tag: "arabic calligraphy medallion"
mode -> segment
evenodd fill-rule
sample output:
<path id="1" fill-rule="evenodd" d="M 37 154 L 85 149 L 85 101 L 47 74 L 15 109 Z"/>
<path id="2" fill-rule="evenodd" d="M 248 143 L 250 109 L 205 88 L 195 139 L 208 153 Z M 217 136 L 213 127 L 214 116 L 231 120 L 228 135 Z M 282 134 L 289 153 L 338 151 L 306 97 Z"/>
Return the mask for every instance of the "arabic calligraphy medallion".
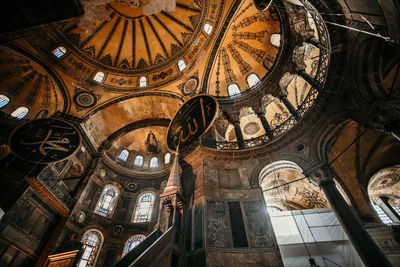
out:
<path id="1" fill-rule="evenodd" d="M 186 101 L 179 109 L 176 113 L 169 126 L 167 134 L 167 145 L 170 150 L 175 150 L 178 145 L 180 150 L 182 150 L 186 148 L 194 142 L 209 129 L 215 120 L 218 108 L 218 103 L 214 96 L 204 94 L 200 94 L 193 97 Z"/>
<path id="2" fill-rule="evenodd" d="M 61 161 L 73 155 L 81 144 L 81 136 L 76 127 L 66 121 L 60 119 L 51 118 L 47 119 L 40 119 L 28 122 L 23 124 L 14 130 L 9 139 L 9 144 L 12 152 L 17 156 L 28 162 L 46 164 Z"/>

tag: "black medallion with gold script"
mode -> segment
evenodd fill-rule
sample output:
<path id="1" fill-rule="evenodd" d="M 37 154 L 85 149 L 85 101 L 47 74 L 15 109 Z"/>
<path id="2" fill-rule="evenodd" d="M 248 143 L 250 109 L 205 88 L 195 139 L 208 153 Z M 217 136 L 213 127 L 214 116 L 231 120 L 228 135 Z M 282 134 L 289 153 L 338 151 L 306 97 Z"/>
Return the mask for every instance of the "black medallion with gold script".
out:
<path id="1" fill-rule="evenodd" d="M 24 160 L 33 163 L 37 163 L 46 164 L 61 161 L 73 155 L 81 144 L 81 137 L 79 132 L 75 126 L 64 120 L 53 118 L 49 118 L 47 119 L 40 119 L 28 122 L 23 124 L 14 130 L 10 136 L 9 143 L 11 150 L 15 155 Z"/>
<path id="2" fill-rule="evenodd" d="M 179 150 L 182 150 L 186 148 L 195 141 L 203 134 L 207 131 L 214 121 L 218 110 L 218 101 L 212 96 L 204 94 L 200 94 L 193 97 L 186 101 L 179 109 L 170 123 L 167 134 L 167 147 L 174 151 L 179 144 Z"/>

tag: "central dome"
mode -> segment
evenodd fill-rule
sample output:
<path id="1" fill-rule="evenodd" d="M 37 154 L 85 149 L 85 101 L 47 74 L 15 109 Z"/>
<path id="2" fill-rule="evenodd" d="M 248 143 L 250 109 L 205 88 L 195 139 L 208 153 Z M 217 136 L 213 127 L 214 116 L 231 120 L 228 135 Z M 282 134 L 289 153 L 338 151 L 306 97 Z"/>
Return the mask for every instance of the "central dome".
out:
<path id="1" fill-rule="evenodd" d="M 145 6 L 136 8 L 127 2 L 113 2 L 105 5 L 96 13 L 86 15 L 82 18 L 77 18 L 55 25 L 54 29 L 61 40 L 71 46 L 72 50 L 89 63 L 101 69 L 111 72 L 125 74 L 140 74 L 164 69 L 165 76 L 172 75 L 176 68 L 178 59 L 184 59 L 186 65 L 192 63 L 200 49 L 205 43 L 206 33 L 202 30 L 206 19 L 211 15 L 207 13 L 211 7 L 209 2 L 189 1 L 185 0 L 177 3 L 175 12 L 168 12 L 162 11 L 152 15 L 144 16 L 142 11 Z M 82 26 L 82 20 L 91 22 Z M 147 2 L 140 1 L 143 6 Z M 175 65 L 172 69 L 170 65 Z"/>

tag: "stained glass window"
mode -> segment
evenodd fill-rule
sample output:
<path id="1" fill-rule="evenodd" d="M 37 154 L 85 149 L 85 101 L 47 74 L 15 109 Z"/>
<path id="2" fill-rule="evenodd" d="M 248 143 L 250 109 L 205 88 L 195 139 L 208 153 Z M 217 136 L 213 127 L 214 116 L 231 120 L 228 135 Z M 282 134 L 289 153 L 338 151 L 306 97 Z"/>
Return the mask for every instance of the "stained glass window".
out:
<path id="1" fill-rule="evenodd" d="M 111 214 L 114 207 L 115 206 L 118 195 L 118 190 L 115 186 L 111 185 L 106 185 L 103 190 L 95 209 L 95 213 L 96 213 L 102 216 L 109 217 Z"/>
<path id="2" fill-rule="evenodd" d="M 58 47 L 51 52 L 58 58 L 61 58 L 66 52 L 67 51 L 65 47 L 61 46 Z"/>
<path id="3" fill-rule="evenodd" d="M 180 71 L 182 71 L 186 68 L 186 64 L 184 60 L 182 59 L 178 61 L 178 67 Z"/>
<path id="4" fill-rule="evenodd" d="M 93 79 L 94 80 L 100 83 L 103 81 L 105 75 L 104 73 L 99 71 L 99 72 L 96 73 Z"/>
<path id="5" fill-rule="evenodd" d="M 129 151 L 127 149 L 123 149 L 125 150 L 122 150 L 118 156 L 118 160 L 119 159 L 122 161 L 126 162 L 127 159 L 129 155 Z"/>
<path id="6" fill-rule="evenodd" d="M 81 257 L 79 262 L 78 267 L 90 267 L 95 265 L 96 259 L 99 253 L 103 240 L 103 236 L 100 231 L 99 231 L 95 229 L 92 229 L 85 232 L 82 238 L 83 248 L 83 253 Z"/>
<path id="7" fill-rule="evenodd" d="M 373 203 L 374 204 L 372 204 L 380 219 L 384 224 L 392 224 L 393 222 L 390 218 L 381 207 Z"/>
<path id="8" fill-rule="evenodd" d="M 0 94 L 0 108 L 2 108 L 6 106 L 9 102 L 9 98 L 6 96 L 2 94 Z"/>
<path id="9" fill-rule="evenodd" d="M 143 87 L 147 86 L 147 78 L 145 76 L 141 76 L 143 77 L 140 77 L 139 83 L 139 87 Z"/>
<path id="10" fill-rule="evenodd" d="M 150 164 L 150 168 L 156 168 L 160 165 L 158 163 L 158 159 L 157 157 L 153 157 L 152 159 L 151 157 Z"/>
<path id="11" fill-rule="evenodd" d="M 213 27 L 213 26 L 207 23 L 205 23 L 204 28 L 203 28 L 205 32 L 209 35 L 211 34 Z"/>
<path id="12" fill-rule="evenodd" d="M 135 210 L 133 222 L 147 222 L 151 220 L 151 215 L 154 204 L 155 198 L 155 194 L 151 192 L 146 192 L 140 195 L 139 195 Z"/>
<path id="13" fill-rule="evenodd" d="M 164 164 L 166 164 L 170 163 L 171 157 L 171 155 L 168 151 L 166 154 L 165 152 L 164 159 Z"/>
<path id="14" fill-rule="evenodd" d="M 29 112 L 29 109 L 26 107 L 18 107 L 16 110 L 11 113 L 11 116 L 17 118 L 17 119 L 21 119 L 25 117 Z"/>
<path id="15" fill-rule="evenodd" d="M 140 243 L 145 239 L 145 236 L 140 234 L 133 236 L 126 241 L 123 252 L 123 256 L 125 255 Z"/>
<path id="16" fill-rule="evenodd" d="M 230 84 L 228 87 L 228 93 L 230 97 L 230 98 L 234 98 L 240 96 L 241 94 L 241 92 L 239 86 L 236 84 Z"/>
<path id="17" fill-rule="evenodd" d="M 144 160 L 143 156 L 139 155 L 137 155 L 134 161 L 134 165 L 137 166 L 143 166 Z"/>
<path id="18" fill-rule="evenodd" d="M 255 73 L 252 73 L 247 76 L 247 82 L 250 88 L 251 88 L 255 87 L 261 83 L 260 79 L 259 78 Z"/>

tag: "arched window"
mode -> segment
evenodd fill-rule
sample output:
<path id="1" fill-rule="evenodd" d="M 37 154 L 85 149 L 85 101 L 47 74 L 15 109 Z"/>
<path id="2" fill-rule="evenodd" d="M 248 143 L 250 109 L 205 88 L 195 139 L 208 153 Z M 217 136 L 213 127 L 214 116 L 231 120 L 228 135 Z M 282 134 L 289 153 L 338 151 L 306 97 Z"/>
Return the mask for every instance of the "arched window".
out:
<path id="1" fill-rule="evenodd" d="M 127 149 L 123 149 L 125 150 L 122 150 L 118 156 L 118 160 L 119 159 L 122 161 L 126 162 L 126 161 L 129 156 L 129 151 Z"/>
<path id="2" fill-rule="evenodd" d="M 177 64 L 180 71 L 182 71 L 186 68 L 186 64 L 184 60 L 182 59 L 181 58 L 178 62 L 178 64 Z"/>
<path id="3" fill-rule="evenodd" d="M 35 118 L 38 119 L 42 118 L 46 118 L 48 114 L 48 110 L 41 110 L 36 116 Z"/>
<path id="4" fill-rule="evenodd" d="M 151 157 L 150 164 L 150 168 L 157 168 L 159 166 L 158 159 L 157 157 L 153 157 L 152 159 Z"/>
<path id="5" fill-rule="evenodd" d="M 139 83 L 139 87 L 146 87 L 147 85 L 147 78 L 145 76 L 141 76 L 143 77 L 140 77 Z"/>
<path id="6" fill-rule="evenodd" d="M 372 205 L 377 213 L 381 221 L 385 224 L 392 224 L 393 222 L 390 218 L 380 206 L 373 203 L 372 204 Z"/>
<path id="7" fill-rule="evenodd" d="M 141 194 L 138 198 L 134 215 L 133 222 L 147 222 L 151 220 L 151 215 L 154 204 L 155 198 L 155 194 L 151 192 L 146 192 Z"/>
<path id="8" fill-rule="evenodd" d="M 95 266 L 96 260 L 101 248 L 103 241 L 103 236 L 101 232 L 95 229 L 92 229 L 85 232 L 82 238 L 83 248 L 83 253 L 81 257 L 79 262 L 78 267 L 90 267 Z"/>
<path id="9" fill-rule="evenodd" d="M 207 23 L 205 23 L 203 30 L 209 35 L 211 34 L 213 27 L 213 26 Z"/>
<path id="10" fill-rule="evenodd" d="M 250 88 L 252 88 L 258 86 L 261 82 L 261 81 L 257 75 L 258 74 L 252 73 L 247 76 L 247 82 Z"/>
<path id="11" fill-rule="evenodd" d="M 10 101 L 8 97 L 2 94 L 0 94 L 0 108 L 2 108 L 6 106 L 9 102 Z"/>
<path id="12" fill-rule="evenodd" d="M 134 165 L 137 166 L 143 166 L 144 160 L 143 156 L 139 155 L 137 155 L 134 161 Z"/>
<path id="13" fill-rule="evenodd" d="M 228 93 L 230 97 L 230 98 L 234 98 L 240 96 L 241 94 L 241 93 L 240 89 L 238 85 L 234 83 L 235 84 L 232 84 L 228 85 Z"/>
<path id="14" fill-rule="evenodd" d="M 281 36 L 280 34 L 272 34 L 270 38 L 270 41 L 273 46 L 278 47 L 280 46 Z"/>
<path id="15" fill-rule="evenodd" d="M 11 116 L 17 118 L 17 119 L 21 119 L 25 117 L 29 112 L 29 109 L 27 107 L 21 106 L 23 107 L 19 107 L 11 113 Z"/>
<path id="16" fill-rule="evenodd" d="M 104 188 L 98 201 L 94 212 L 102 216 L 109 217 L 111 214 L 116 203 L 117 198 L 119 193 L 117 188 L 115 186 L 111 185 L 106 185 Z"/>
<path id="17" fill-rule="evenodd" d="M 51 52 L 58 58 L 61 58 L 64 54 L 65 56 L 66 51 L 67 51 L 65 47 L 61 46 L 58 47 Z"/>
<path id="18" fill-rule="evenodd" d="M 97 82 L 101 83 L 103 80 L 105 75 L 104 73 L 99 71 L 99 72 L 96 73 L 93 79 L 94 80 Z"/>
<path id="19" fill-rule="evenodd" d="M 166 164 L 170 163 L 171 157 L 171 155 L 168 151 L 166 154 L 165 152 L 164 159 L 164 164 Z"/>
<path id="20" fill-rule="evenodd" d="M 126 241 L 123 252 L 123 256 L 125 255 L 135 247 L 143 241 L 146 237 L 143 235 L 139 234 L 131 237 Z"/>

